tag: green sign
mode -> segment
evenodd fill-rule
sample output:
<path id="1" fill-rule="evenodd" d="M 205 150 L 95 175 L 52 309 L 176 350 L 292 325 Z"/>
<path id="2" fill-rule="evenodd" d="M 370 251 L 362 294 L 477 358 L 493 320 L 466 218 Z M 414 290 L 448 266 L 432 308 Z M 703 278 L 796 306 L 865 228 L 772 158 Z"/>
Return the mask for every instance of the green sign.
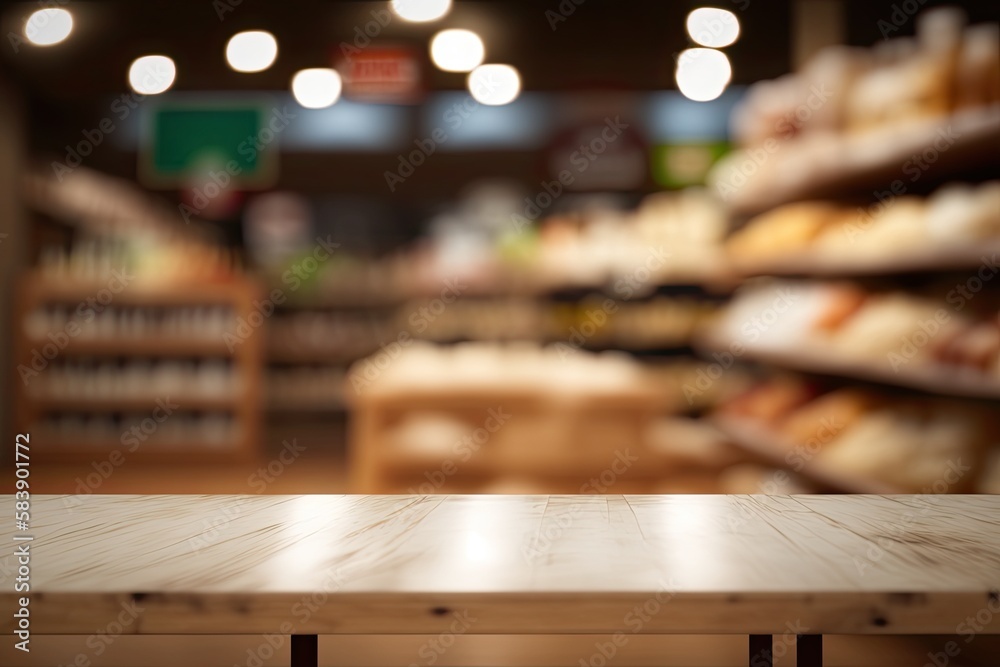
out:
<path id="1" fill-rule="evenodd" d="M 730 145 L 723 141 L 659 145 L 654 147 L 652 153 L 652 173 L 655 182 L 662 187 L 675 188 L 704 184 L 706 175 L 713 164 L 730 150 Z"/>
<path id="2" fill-rule="evenodd" d="M 242 103 L 233 104 L 183 103 L 165 102 L 148 110 L 144 135 L 139 147 L 140 175 L 144 183 L 153 187 L 182 187 L 210 175 L 226 175 L 226 182 L 241 188 L 255 188 L 270 187 L 277 172 L 278 137 L 281 127 L 274 122 L 266 106 Z"/>

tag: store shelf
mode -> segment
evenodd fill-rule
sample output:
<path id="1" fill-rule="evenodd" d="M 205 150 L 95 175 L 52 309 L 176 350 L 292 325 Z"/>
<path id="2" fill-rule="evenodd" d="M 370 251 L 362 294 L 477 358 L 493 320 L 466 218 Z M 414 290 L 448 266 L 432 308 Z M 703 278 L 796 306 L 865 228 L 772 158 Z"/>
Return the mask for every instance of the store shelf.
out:
<path id="1" fill-rule="evenodd" d="M 916 390 L 934 395 L 980 399 L 1000 399 L 1000 378 L 946 366 L 902 368 L 899 373 L 870 361 L 841 358 L 827 350 L 767 349 L 742 343 L 744 350 L 741 359 L 761 362 L 801 372 L 860 380 L 885 385 Z M 729 351 L 729 345 L 710 338 L 710 342 L 699 348 L 706 352 Z"/>
<path id="2" fill-rule="evenodd" d="M 314 349 L 297 347 L 297 348 L 273 346 L 268 348 L 266 355 L 266 361 L 274 363 L 305 364 L 340 364 L 347 365 L 364 358 L 374 353 L 379 349 L 377 346 L 351 349 Z"/>
<path id="3" fill-rule="evenodd" d="M 315 413 L 336 412 L 340 413 L 345 412 L 348 408 L 347 403 L 341 398 L 332 399 L 328 401 L 318 400 L 314 397 L 309 399 L 303 400 L 273 399 L 269 400 L 266 406 L 268 410 L 274 412 L 297 413 Z"/>
<path id="4" fill-rule="evenodd" d="M 111 338 L 93 339 L 70 338 L 66 346 L 59 351 L 61 356 L 98 356 L 121 357 L 130 356 L 153 357 L 229 357 L 234 354 L 221 336 L 217 338 L 192 339 L 158 337 L 131 338 L 109 339 Z M 53 342 L 47 339 L 30 339 L 26 342 L 31 348 L 40 350 Z"/>
<path id="5" fill-rule="evenodd" d="M 448 462 L 456 468 L 455 474 L 485 476 L 523 476 L 535 479 L 543 478 L 558 479 L 584 479 L 601 475 L 615 460 L 615 452 L 604 452 L 589 455 L 580 453 L 569 456 L 561 452 L 546 452 L 542 450 L 514 452 L 504 455 L 500 452 L 491 452 L 484 448 L 466 461 L 457 460 L 454 452 L 445 451 L 435 455 L 430 453 L 424 454 L 396 447 L 384 449 L 379 455 L 386 474 L 392 476 L 405 475 L 419 477 L 430 471 L 440 470 Z M 627 472 L 630 479 L 658 479 L 670 470 L 670 464 L 645 460 L 643 464 Z"/>
<path id="6" fill-rule="evenodd" d="M 834 198 L 864 193 L 871 197 L 873 189 L 884 189 L 897 179 L 908 186 L 915 170 L 923 188 L 931 183 L 942 183 L 969 170 L 996 164 L 997 154 L 996 147 L 1000 141 L 1000 106 L 970 109 L 951 115 L 902 126 L 894 124 L 866 133 L 840 137 L 835 144 L 819 146 L 796 140 L 785 142 L 747 183 L 731 192 L 727 202 L 736 214 L 752 215 L 788 202 L 820 198 Z M 906 165 L 942 138 L 951 143 L 935 150 L 936 159 L 925 172 L 917 167 L 904 171 Z M 797 168 L 793 173 L 789 164 L 795 164 Z M 807 159 L 812 152 L 815 159 Z"/>
<path id="7" fill-rule="evenodd" d="M 992 239 L 977 245 L 943 246 L 899 253 L 889 257 L 869 258 L 862 255 L 834 257 L 828 255 L 803 253 L 787 256 L 781 259 L 756 263 L 738 263 L 737 267 L 744 276 L 801 276 L 824 277 L 855 277 L 947 272 L 952 271 L 973 271 L 984 265 L 987 260 L 992 261 L 992 256 L 1000 252 L 1000 242 Z"/>
<path id="8" fill-rule="evenodd" d="M 15 399 L 18 431 L 41 433 L 50 419 L 61 413 L 110 422 L 111 415 L 133 413 L 148 414 L 168 399 L 172 410 L 181 413 L 227 413 L 235 430 L 224 443 L 201 442 L 197 433 L 188 441 L 166 444 L 150 453 L 135 452 L 135 460 L 191 463 L 241 460 L 257 455 L 260 430 L 260 402 L 263 334 L 242 338 L 231 352 L 222 335 L 209 337 L 206 332 L 219 330 L 217 317 L 212 328 L 192 329 L 183 337 L 169 336 L 150 325 L 142 336 L 112 328 L 80 332 L 76 337 L 64 332 L 65 341 L 53 363 L 61 365 L 70 358 L 105 358 L 99 365 L 73 366 L 73 377 L 90 377 L 86 384 L 56 387 L 49 393 L 45 378 L 35 378 L 40 385 L 19 387 Z M 27 330 L 38 325 L 37 313 L 56 304 L 100 310 L 104 305 L 155 308 L 164 312 L 165 320 L 180 321 L 181 312 L 208 305 L 226 309 L 235 320 L 248 318 L 257 310 L 253 300 L 259 297 L 259 284 L 251 278 L 236 276 L 201 282 L 191 279 L 163 281 L 139 278 L 118 282 L 80 279 L 69 275 L 54 276 L 34 269 L 20 276 L 17 300 L 15 354 L 17 363 L 32 368 L 38 351 L 56 343 L 48 337 L 26 336 Z M 211 359 L 210 364 L 225 364 L 238 378 L 238 386 L 213 382 L 214 374 L 201 381 L 197 375 L 180 373 L 167 391 L 160 389 L 154 373 L 130 391 L 107 376 L 99 377 L 109 358 L 127 358 L 129 365 L 139 362 L 155 366 L 174 358 Z M 47 439 L 41 457 L 56 460 L 97 460 L 121 443 L 104 441 L 96 432 L 91 439 L 82 433 L 68 433 L 63 445 Z"/>
<path id="9" fill-rule="evenodd" d="M 711 418 L 712 423 L 736 446 L 774 465 L 784 469 L 791 469 L 785 456 L 796 449 L 796 444 L 783 437 L 773 433 L 753 420 L 720 415 L 716 415 Z M 836 470 L 814 457 L 809 460 L 795 473 L 818 484 L 843 493 L 878 494 L 897 494 L 906 492 L 880 481 L 861 478 Z"/>
<path id="10" fill-rule="evenodd" d="M 231 304 L 235 298 L 244 298 L 250 294 L 246 280 L 221 280 L 217 282 L 162 282 L 134 277 L 123 286 L 110 277 L 106 280 L 79 280 L 72 277 L 56 278 L 34 270 L 21 278 L 25 300 L 34 303 L 60 303 L 73 305 L 90 304 L 86 307 L 99 307 L 102 298 L 115 305 L 160 306 L 180 306 L 223 305 Z"/>
<path id="11" fill-rule="evenodd" d="M 61 442 L 54 439 L 39 439 L 42 444 L 33 446 L 31 454 L 33 462 L 86 463 L 98 461 L 107 461 L 112 452 L 119 451 L 125 462 L 190 465 L 190 459 L 195 459 L 200 463 L 229 463 L 249 457 L 249 450 L 242 444 L 189 441 L 181 443 L 151 442 L 140 443 L 134 451 L 129 451 L 134 445 L 126 445 L 120 441 L 111 440 L 101 441 L 82 439 L 72 443 Z"/>
<path id="12" fill-rule="evenodd" d="M 233 411 L 240 407 L 242 396 L 202 397 L 194 396 L 189 392 L 165 392 L 161 395 L 139 396 L 132 395 L 102 398 L 85 397 L 73 398 L 34 396 L 26 398 L 29 402 L 46 411 L 84 412 L 101 413 L 138 412 L 150 411 L 159 405 L 158 401 L 169 401 L 174 411 L 183 412 Z"/>

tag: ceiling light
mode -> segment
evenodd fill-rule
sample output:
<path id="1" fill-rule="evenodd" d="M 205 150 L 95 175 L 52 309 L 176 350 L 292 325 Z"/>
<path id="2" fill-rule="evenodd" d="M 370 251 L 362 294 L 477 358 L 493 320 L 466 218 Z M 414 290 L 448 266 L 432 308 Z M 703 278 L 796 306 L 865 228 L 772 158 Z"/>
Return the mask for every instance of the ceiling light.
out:
<path id="1" fill-rule="evenodd" d="M 476 33 L 462 29 L 450 29 L 439 32 L 432 40 L 430 49 L 432 61 L 442 70 L 450 72 L 470 72 L 481 64 L 485 56 L 485 49 L 482 41 Z"/>
<path id="2" fill-rule="evenodd" d="M 291 86 L 293 95 L 297 102 L 303 107 L 309 109 L 319 109 L 328 107 L 336 103 L 342 92 L 342 81 L 339 73 L 332 69 L 324 68 L 313 68 L 299 71 L 293 78 Z"/>
<path id="3" fill-rule="evenodd" d="M 402 19 L 413 22 L 427 22 L 439 19 L 446 15 L 451 7 L 451 0 L 391 0 L 391 6 L 394 12 Z"/>
<path id="4" fill-rule="evenodd" d="M 729 84 L 732 74 L 730 62 L 724 53 L 713 49 L 703 48 L 692 48 L 684 51 L 679 55 L 675 77 L 679 90 L 686 97 L 695 101 L 710 101 L 720 96 Z"/>
<path id="5" fill-rule="evenodd" d="M 518 72 L 514 67 L 503 64 L 489 64 L 479 66 L 469 74 L 467 83 L 469 91 L 474 99 L 482 104 L 495 106 L 508 104 L 517 98 L 521 89 L 521 81 Z"/>
<path id="6" fill-rule="evenodd" d="M 686 22 L 687 31 L 692 40 L 702 46 L 718 48 L 730 45 L 736 41 L 740 33 L 740 24 L 735 14 L 727 10 L 707 7 L 693 10 L 688 16 Z"/>
<path id="7" fill-rule="evenodd" d="M 59 8 L 45 8 L 33 12 L 28 19 L 24 28 L 24 34 L 30 43 L 40 46 L 48 46 L 57 44 L 65 40 L 73 30 L 73 18 L 69 11 Z"/>
<path id="8" fill-rule="evenodd" d="M 176 67 L 174 62 L 171 58 L 160 55 L 150 55 L 141 57 L 135 60 L 130 67 L 128 75 L 129 84 L 135 92 L 144 95 L 153 95 L 165 92 L 173 85 L 176 77 Z"/>
<path id="9" fill-rule="evenodd" d="M 239 72 L 259 72 L 267 69 L 273 64 L 277 57 L 278 47 L 275 37 L 270 33 L 265 31 L 246 31 L 234 35 L 229 41 L 226 48 L 226 55 L 227 61 L 231 68 Z"/>

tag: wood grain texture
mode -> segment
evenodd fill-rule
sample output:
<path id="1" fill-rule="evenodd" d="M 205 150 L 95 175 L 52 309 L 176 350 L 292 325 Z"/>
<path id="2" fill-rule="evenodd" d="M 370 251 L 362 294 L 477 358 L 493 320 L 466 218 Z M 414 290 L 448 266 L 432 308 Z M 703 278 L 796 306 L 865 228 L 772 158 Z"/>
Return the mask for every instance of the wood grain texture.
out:
<path id="1" fill-rule="evenodd" d="M 139 610 L 122 631 L 141 634 L 358 633 L 437 633 L 460 630 L 469 633 L 784 633 L 794 626 L 799 633 L 957 634 L 968 617 L 978 618 L 979 632 L 1000 634 L 1000 496 L 100 496 L 35 496 L 32 501 L 31 624 L 36 634 L 90 634 L 135 606 Z M 16 566 L 1 568 L 3 608 L 14 609 Z M 0 539 L 12 546 L 15 533 L 6 521 Z M 13 498 L 3 496 L 0 512 L 13 516 Z M 2 623 L 5 633 L 14 630 L 8 613 Z"/>

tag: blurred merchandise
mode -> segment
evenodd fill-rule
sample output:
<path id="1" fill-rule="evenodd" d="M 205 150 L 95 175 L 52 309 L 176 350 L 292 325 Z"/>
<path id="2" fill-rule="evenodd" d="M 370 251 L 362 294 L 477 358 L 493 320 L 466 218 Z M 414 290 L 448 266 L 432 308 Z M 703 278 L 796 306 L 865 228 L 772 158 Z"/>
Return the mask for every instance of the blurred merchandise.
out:
<path id="1" fill-rule="evenodd" d="M 750 273 L 813 271 L 882 273 L 892 269 L 913 270 L 926 267 L 961 268 L 978 266 L 983 256 L 1000 249 L 1000 180 L 977 185 L 951 184 L 942 188 L 929 197 L 899 196 L 864 207 L 817 201 L 787 204 L 757 216 L 727 240 L 726 251 L 738 269 Z"/>
<path id="2" fill-rule="evenodd" d="M 991 151 L 1000 134 L 1000 32 L 996 23 L 965 26 L 964 12 L 955 8 L 937 8 L 918 15 L 916 38 L 887 39 L 871 49 L 838 46 L 821 51 L 798 72 L 753 85 L 732 116 L 733 138 L 745 148 L 724 158 L 709 177 L 712 185 L 734 208 L 754 213 L 791 200 L 867 188 L 870 184 L 888 186 L 897 178 L 899 196 L 934 165 L 933 178 L 991 164 Z"/>
<path id="3" fill-rule="evenodd" d="M 765 381 L 717 410 L 716 423 L 740 445 L 816 482 L 841 491 L 867 493 L 961 493 L 975 489 L 978 480 L 988 474 L 984 458 L 998 427 L 996 414 L 986 407 L 961 404 L 953 400 L 922 398 L 892 398 L 869 390 L 853 389 L 831 390 L 794 376 L 781 376 Z"/>

